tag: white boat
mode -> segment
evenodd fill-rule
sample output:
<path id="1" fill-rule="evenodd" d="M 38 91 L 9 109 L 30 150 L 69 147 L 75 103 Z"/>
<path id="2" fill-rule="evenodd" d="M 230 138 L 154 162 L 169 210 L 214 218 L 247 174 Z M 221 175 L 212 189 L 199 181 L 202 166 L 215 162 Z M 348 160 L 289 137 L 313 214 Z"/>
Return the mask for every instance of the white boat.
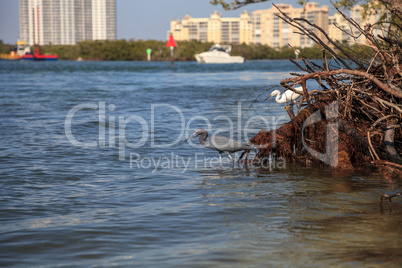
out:
<path id="1" fill-rule="evenodd" d="M 232 56 L 230 55 L 231 51 L 231 46 L 222 46 L 218 44 L 212 46 L 209 51 L 200 53 L 201 54 L 196 54 L 195 57 L 198 63 L 215 63 L 219 64 L 224 63 L 244 63 L 244 58 L 240 56 Z"/>

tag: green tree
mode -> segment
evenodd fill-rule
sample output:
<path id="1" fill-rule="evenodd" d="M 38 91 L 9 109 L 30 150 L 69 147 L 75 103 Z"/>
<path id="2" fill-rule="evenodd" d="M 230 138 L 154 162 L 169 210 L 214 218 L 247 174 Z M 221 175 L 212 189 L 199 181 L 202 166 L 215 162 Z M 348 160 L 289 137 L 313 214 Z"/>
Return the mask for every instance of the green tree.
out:
<path id="1" fill-rule="evenodd" d="M 7 54 L 11 52 L 15 45 L 5 44 L 4 45 L 3 40 L 0 39 L 0 53 L 4 53 Z"/>
<path id="2" fill-rule="evenodd" d="M 143 61 L 147 61 L 146 49 L 152 49 L 152 61 L 166 61 L 170 60 L 170 52 L 164 41 L 148 40 L 108 40 L 83 41 L 75 45 L 49 45 L 40 47 L 42 54 L 57 54 L 60 60 L 75 60 L 80 57 L 86 60 L 113 60 L 124 61 L 128 60 Z M 254 59 L 286 59 L 295 57 L 293 50 L 288 47 L 279 48 L 273 48 L 266 45 L 256 44 L 232 44 L 232 55 L 239 55 L 244 57 L 249 60 Z M 195 61 L 194 55 L 208 50 L 214 43 L 202 42 L 193 40 L 191 41 L 179 41 L 175 50 L 175 59 L 181 61 Z M 306 58 L 320 58 L 321 52 L 317 46 L 310 48 L 298 48 Z M 4 53 L 9 53 L 13 47 L 12 45 L 4 45 L 0 40 L 0 50 Z"/>

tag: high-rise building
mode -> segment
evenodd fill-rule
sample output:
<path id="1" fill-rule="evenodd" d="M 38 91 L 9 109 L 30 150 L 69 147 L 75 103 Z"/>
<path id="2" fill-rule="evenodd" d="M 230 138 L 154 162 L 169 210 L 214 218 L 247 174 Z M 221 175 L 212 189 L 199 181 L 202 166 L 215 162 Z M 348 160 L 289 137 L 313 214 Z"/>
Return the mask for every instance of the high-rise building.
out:
<path id="1" fill-rule="evenodd" d="M 176 40 L 180 41 L 197 40 L 202 42 L 227 43 L 237 44 L 241 43 L 250 44 L 262 44 L 277 48 L 285 46 L 289 43 L 293 46 L 298 47 L 309 47 L 315 44 L 312 40 L 303 35 L 296 34 L 297 30 L 282 20 L 278 17 L 279 11 L 274 7 L 269 9 L 252 11 L 252 17 L 246 10 L 241 14 L 239 18 L 222 18 L 220 14 L 216 11 L 211 14 L 210 18 L 193 18 L 187 15 L 181 21 L 177 20 L 172 20 L 170 30 Z M 320 27 L 326 32 L 328 31 L 328 6 L 319 7 L 318 3 L 313 2 L 309 2 L 302 8 L 295 8 L 291 5 L 281 4 L 277 5 L 280 9 L 292 18 L 297 17 L 304 18 Z M 316 35 L 322 38 L 323 34 L 319 31 L 311 26 L 306 26 L 310 29 L 314 31 Z"/>
<path id="2" fill-rule="evenodd" d="M 306 36 L 302 34 L 298 34 L 298 30 L 279 18 L 279 11 L 274 7 L 264 10 L 257 10 L 252 12 L 254 29 L 253 43 L 258 44 L 262 44 L 277 48 L 283 47 L 289 44 L 295 47 L 310 47 L 314 45 L 314 42 Z M 309 2 L 301 8 L 294 8 L 292 5 L 282 4 L 277 5 L 280 10 L 292 18 L 303 18 L 320 27 L 326 32 L 328 31 L 328 6 L 319 7 L 318 3 L 313 2 Z M 319 37 L 323 39 L 323 34 L 318 30 L 304 23 L 308 29 L 313 31 Z"/>
<path id="3" fill-rule="evenodd" d="M 222 18 L 221 14 L 216 11 L 210 15 L 210 18 L 193 18 L 188 15 L 184 16 L 181 21 L 177 20 L 172 20 L 170 30 L 175 40 L 180 41 L 184 41 L 197 40 L 203 42 L 226 43 L 240 44 L 243 43 L 250 44 L 252 41 L 252 37 L 253 27 L 251 18 L 249 13 L 245 11 L 237 18 Z"/>
<path id="4" fill-rule="evenodd" d="M 351 28 L 349 24 L 345 18 L 339 13 L 335 13 L 333 16 L 329 16 L 328 36 L 332 39 L 337 41 L 341 43 L 347 42 L 350 38 Z"/>
<path id="5" fill-rule="evenodd" d="M 280 48 L 289 45 L 300 48 L 310 47 L 315 44 L 311 39 L 278 17 L 279 11 L 274 7 L 268 9 L 252 11 L 252 17 L 246 10 L 241 14 L 239 18 L 222 18 L 220 14 L 216 11 L 211 14 L 209 18 L 193 18 L 187 15 L 181 21 L 177 20 L 171 21 L 171 26 L 170 31 L 176 40 L 181 41 L 197 40 L 203 42 L 226 43 L 232 43 L 261 44 L 276 48 Z M 286 14 L 291 18 L 302 18 L 319 27 L 332 39 L 342 43 L 347 42 L 350 44 L 360 43 L 361 44 L 368 44 L 367 40 L 355 27 L 351 26 L 341 14 L 337 13 L 332 16 L 328 16 L 328 6 L 319 6 L 319 4 L 314 2 L 309 2 L 302 7 L 297 8 L 287 4 L 276 4 L 281 11 Z M 370 25 L 370 29 L 375 35 L 381 34 L 389 28 L 377 23 L 382 15 L 387 12 L 384 7 L 374 6 L 366 10 L 361 5 L 354 5 L 350 11 L 350 16 L 363 30 Z M 319 38 L 325 42 L 327 40 L 322 32 L 305 22 L 302 22 L 307 28 L 315 33 Z"/>
<path id="6" fill-rule="evenodd" d="M 379 23 L 381 17 L 385 14 L 389 15 L 388 11 L 382 6 L 373 6 L 366 9 L 360 5 L 356 5 L 351 7 L 349 16 L 352 20 L 358 24 L 360 28 L 366 30 L 369 25 L 370 27 L 370 31 L 376 36 L 379 34 L 383 35 L 389 28 L 389 23 Z M 342 43 L 346 42 L 350 45 L 357 44 L 366 45 L 370 45 L 368 41 L 362 33 L 352 24 L 347 21 L 340 13 L 337 13 L 329 17 L 329 30 L 328 35 L 331 39 L 336 40 Z"/>
<path id="7" fill-rule="evenodd" d="M 383 35 L 381 36 L 386 36 L 386 31 L 387 33 L 389 27 L 389 23 L 379 23 L 380 19 L 385 13 L 390 15 L 389 11 L 386 10 L 384 6 L 373 6 L 366 11 L 362 5 L 356 5 L 351 8 L 350 13 L 350 18 L 354 20 L 358 24 L 359 24 L 362 29 L 369 30 L 365 28 L 370 25 L 370 32 L 372 32 L 374 36 Z M 353 34 L 356 38 L 354 40 L 350 40 L 352 44 L 355 43 L 366 44 L 370 45 L 368 41 L 364 35 L 360 34 L 359 30 L 353 27 Z"/>
<path id="8" fill-rule="evenodd" d="M 53 44 L 58 45 L 72 45 L 84 40 L 116 40 L 116 0 L 20 0 L 20 40 L 26 42 L 30 45 L 38 44 L 43 45 Z"/>

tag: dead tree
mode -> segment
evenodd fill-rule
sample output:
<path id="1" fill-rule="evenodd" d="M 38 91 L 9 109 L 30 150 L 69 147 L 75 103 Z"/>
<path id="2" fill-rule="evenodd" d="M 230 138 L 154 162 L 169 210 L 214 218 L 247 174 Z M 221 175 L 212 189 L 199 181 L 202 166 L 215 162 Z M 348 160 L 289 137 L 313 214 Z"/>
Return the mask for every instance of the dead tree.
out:
<path id="1" fill-rule="evenodd" d="M 291 90 L 297 85 L 302 85 L 304 93 L 298 107 L 299 112 L 293 121 L 274 131 L 262 131 L 251 141 L 257 144 L 263 145 L 257 155 L 260 160 L 273 153 L 284 157 L 289 161 L 302 162 L 306 164 L 317 162 L 327 164 L 317 158 L 305 149 L 306 145 L 324 154 L 329 139 L 325 135 L 328 126 L 334 119 L 323 116 L 321 121 L 305 128 L 305 120 L 319 110 L 325 116 L 325 109 L 330 103 L 337 102 L 338 151 L 336 168 L 353 168 L 370 164 L 382 168 L 386 167 L 400 176 L 402 175 L 401 157 L 402 151 L 402 26 L 402 0 L 380 0 L 388 10 L 388 18 L 380 23 L 373 25 L 367 25 L 363 28 L 353 20 L 338 10 L 353 28 L 357 29 L 358 35 L 350 33 L 353 39 L 364 36 L 372 50 L 372 54 L 365 57 L 360 57 L 347 46 L 330 38 L 324 30 L 315 24 L 303 18 L 292 18 L 275 6 L 279 11 L 278 17 L 297 29 L 299 34 L 305 35 L 319 45 L 322 51 L 322 62 L 318 64 L 305 58 L 301 55 L 302 64 L 291 59 L 303 72 L 281 81 L 282 86 Z M 307 91 L 306 84 L 310 80 L 317 82 L 317 90 Z M 376 35 L 374 30 L 378 27 L 382 27 L 384 35 Z M 316 34 L 317 30 L 321 35 Z"/>

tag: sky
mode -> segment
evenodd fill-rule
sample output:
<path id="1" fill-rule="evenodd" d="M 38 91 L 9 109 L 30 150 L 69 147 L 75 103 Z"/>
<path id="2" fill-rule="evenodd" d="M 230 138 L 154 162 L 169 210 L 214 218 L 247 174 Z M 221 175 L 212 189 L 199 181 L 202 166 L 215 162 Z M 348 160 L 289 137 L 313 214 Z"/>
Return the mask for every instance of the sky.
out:
<path id="1" fill-rule="evenodd" d="M 249 12 L 260 9 L 267 9 L 272 7 L 272 3 L 280 3 L 291 4 L 296 7 L 299 6 L 298 0 L 274 0 L 256 4 L 252 4 L 236 10 L 230 11 L 225 11 L 219 6 L 214 6 L 209 3 L 210 0 L 116 0 L 117 32 L 117 39 L 123 39 L 146 40 L 150 39 L 159 40 L 166 40 L 167 31 L 170 29 L 170 21 L 174 19 L 181 19 L 187 14 L 194 18 L 201 17 L 208 17 L 216 10 L 224 17 L 238 17 L 245 9 Z M 15 44 L 19 36 L 19 0 L 0 0 L 0 40 L 7 44 Z M 326 5 L 330 7 L 330 14 L 334 14 L 334 10 L 329 0 L 313 0 L 321 5 Z M 232 3 L 232 0 L 227 1 Z"/>

